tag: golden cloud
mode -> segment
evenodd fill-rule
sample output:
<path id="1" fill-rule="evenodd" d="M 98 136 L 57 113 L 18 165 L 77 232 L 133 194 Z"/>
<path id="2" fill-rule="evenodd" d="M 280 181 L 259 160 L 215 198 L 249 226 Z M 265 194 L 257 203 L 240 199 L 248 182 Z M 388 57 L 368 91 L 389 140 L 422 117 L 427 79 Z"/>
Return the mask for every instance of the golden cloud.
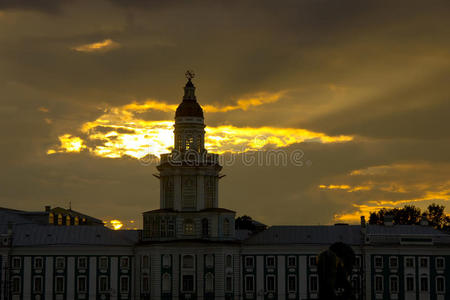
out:
<path id="1" fill-rule="evenodd" d="M 87 44 L 82 45 L 74 47 L 72 49 L 79 52 L 90 52 L 107 51 L 111 50 L 120 46 L 120 44 L 110 39 L 105 39 L 105 40 L 98 42 Z"/>
<path id="2" fill-rule="evenodd" d="M 448 172 L 449 164 L 442 164 L 438 165 L 430 163 L 420 162 L 412 163 L 408 163 L 374 166 L 350 172 L 348 179 L 355 180 L 355 175 L 361 182 L 357 185 L 342 184 L 340 185 L 319 185 L 319 189 L 325 189 L 331 192 L 335 190 L 344 190 L 350 192 L 358 189 L 358 187 L 370 187 L 367 189 L 359 189 L 364 192 L 367 200 L 360 204 L 352 204 L 353 209 L 340 213 L 334 214 L 334 220 L 338 222 L 349 222 L 351 223 L 359 221 L 361 215 L 368 217 L 370 213 L 378 210 L 382 208 L 392 208 L 401 207 L 405 205 L 415 205 L 421 208 L 426 208 L 431 202 L 441 203 L 445 204 L 450 198 L 450 180 L 437 180 L 434 175 L 444 172 Z"/>
<path id="3" fill-rule="evenodd" d="M 94 121 L 81 124 L 81 134 L 84 138 L 67 133 L 59 137 L 60 145 L 50 149 L 47 153 L 51 154 L 59 152 L 79 152 L 85 149 L 96 156 L 112 158 L 117 158 L 125 155 L 137 158 L 141 158 L 148 155 L 158 155 L 169 152 L 173 144 L 173 121 L 169 120 L 151 121 L 141 119 L 135 114 L 149 110 L 174 111 L 177 106 L 154 100 L 148 100 L 142 103 L 135 102 L 119 107 L 114 107 L 106 110 L 104 114 Z M 306 129 L 266 127 L 238 127 L 230 125 L 211 127 L 206 128 L 206 138 L 205 145 L 208 150 L 219 154 L 226 152 L 238 153 L 248 151 L 260 150 L 267 146 L 279 148 L 302 142 L 334 143 L 351 141 L 354 137 L 348 136 L 329 136 L 324 133 L 310 131 Z M 250 106 L 275 101 L 280 96 L 276 94 L 262 100 L 258 97 L 240 101 L 234 108 L 239 107 L 246 110 Z M 214 108 L 218 111 L 226 111 L 233 108 L 226 107 L 224 108 Z"/>

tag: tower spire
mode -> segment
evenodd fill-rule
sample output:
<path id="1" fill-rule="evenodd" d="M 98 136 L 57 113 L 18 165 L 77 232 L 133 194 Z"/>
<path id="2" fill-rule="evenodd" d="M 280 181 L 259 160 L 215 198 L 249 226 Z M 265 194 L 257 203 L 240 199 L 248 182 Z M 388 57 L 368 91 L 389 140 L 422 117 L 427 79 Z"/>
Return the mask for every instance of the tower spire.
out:
<path id="1" fill-rule="evenodd" d="M 195 91 L 195 87 L 193 83 L 192 84 L 192 80 L 195 76 L 195 73 L 191 70 L 187 70 L 189 71 L 186 71 L 185 75 L 188 80 L 184 88 L 184 92 L 183 101 L 186 100 L 192 100 L 196 101 Z"/>

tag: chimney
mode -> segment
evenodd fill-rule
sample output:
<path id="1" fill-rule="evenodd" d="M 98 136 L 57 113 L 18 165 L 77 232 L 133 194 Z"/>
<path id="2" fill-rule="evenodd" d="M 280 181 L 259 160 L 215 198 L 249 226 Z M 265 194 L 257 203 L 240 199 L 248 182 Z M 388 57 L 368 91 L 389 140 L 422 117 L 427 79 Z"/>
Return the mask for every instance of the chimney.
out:
<path id="1" fill-rule="evenodd" d="M 361 228 L 365 228 L 366 226 L 365 216 L 362 216 L 360 217 L 361 221 Z"/>
<path id="2" fill-rule="evenodd" d="M 393 226 L 393 216 L 391 215 L 385 215 L 384 218 L 384 225 L 387 226 Z"/>
<path id="3" fill-rule="evenodd" d="M 51 210 L 51 206 L 47 205 L 46 207 L 45 205 L 45 212 L 50 212 Z"/>

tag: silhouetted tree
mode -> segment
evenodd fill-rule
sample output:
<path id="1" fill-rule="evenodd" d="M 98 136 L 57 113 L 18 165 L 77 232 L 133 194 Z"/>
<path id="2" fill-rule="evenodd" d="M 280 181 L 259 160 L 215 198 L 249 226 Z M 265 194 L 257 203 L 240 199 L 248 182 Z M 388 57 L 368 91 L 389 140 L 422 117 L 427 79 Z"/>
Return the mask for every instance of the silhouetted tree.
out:
<path id="1" fill-rule="evenodd" d="M 422 213 L 420 209 L 415 206 L 411 205 L 406 205 L 402 208 L 395 208 L 389 209 L 383 208 L 375 212 L 370 212 L 369 224 L 384 224 L 385 216 L 388 215 L 392 215 L 394 224 L 406 225 L 419 224 L 424 217 L 426 218 L 430 225 L 437 229 L 441 229 L 448 230 L 450 227 L 450 217 L 445 214 L 445 207 L 434 203 L 429 205 L 426 211 Z"/>
<path id="2" fill-rule="evenodd" d="M 235 229 L 239 229 L 243 230 L 244 229 L 252 231 L 256 231 L 256 227 L 254 223 L 253 224 L 253 219 L 249 216 L 245 215 L 237 218 L 236 217 L 235 224 Z"/>
<path id="3" fill-rule="evenodd" d="M 353 249 L 349 246 L 341 242 L 338 242 L 331 245 L 328 250 L 324 251 L 319 255 L 318 260 L 319 286 L 319 298 L 322 300 L 351 300 L 355 298 L 351 284 L 349 280 L 355 263 L 355 255 Z"/>

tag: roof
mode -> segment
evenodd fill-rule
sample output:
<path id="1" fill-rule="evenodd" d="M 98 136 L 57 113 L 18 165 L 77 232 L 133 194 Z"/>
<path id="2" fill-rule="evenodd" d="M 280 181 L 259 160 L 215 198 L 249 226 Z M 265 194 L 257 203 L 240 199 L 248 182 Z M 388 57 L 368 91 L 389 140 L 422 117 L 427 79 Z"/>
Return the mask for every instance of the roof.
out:
<path id="1" fill-rule="evenodd" d="M 201 107 L 198 103 L 196 99 L 195 92 L 195 88 L 193 84 L 190 79 L 189 79 L 184 88 L 185 92 L 182 103 L 178 107 L 176 110 L 175 118 L 182 117 L 195 117 L 204 118 L 203 111 Z"/>
<path id="2" fill-rule="evenodd" d="M 436 229 L 430 226 L 414 225 L 395 225 L 391 226 L 381 225 L 376 225 L 368 224 L 367 227 L 367 234 L 370 235 L 423 235 L 448 236 L 447 234 Z"/>
<path id="3" fill-rule="evenodd" d="M 356 225 L 339 225 L 335 226 L 273 226 L 251 237 L 243 243 L 248 244 L 325 244 L 329 245 L 335 242 L 343 242 L 352 245 L 359 244 L 361 240 L 360 226 Z"/>
<path id="4" fill-rule="evenodd" d="M 198 211 L 178 211 L 171 208 L 164 208 L 160 209 L 157 209 L 144 212 L 144 214 L 147 213 L 186 213 L 205 212 L 216 212 L 231 213 L 235 213 L 235 211 L 223 208 L 208 208 Z"/>
<path id="5" fill-rule="evenodd" d="M 131 230 L 115 231 L 102 226 L 59 226 L 31 225 L 28 224 L 24 225 L 13 225 L 13 231 L 12 246 L 36 246 L 59 245 L 73 245 L 128 246 L 132 245 L 138 242 L 138 231 Z"/>

